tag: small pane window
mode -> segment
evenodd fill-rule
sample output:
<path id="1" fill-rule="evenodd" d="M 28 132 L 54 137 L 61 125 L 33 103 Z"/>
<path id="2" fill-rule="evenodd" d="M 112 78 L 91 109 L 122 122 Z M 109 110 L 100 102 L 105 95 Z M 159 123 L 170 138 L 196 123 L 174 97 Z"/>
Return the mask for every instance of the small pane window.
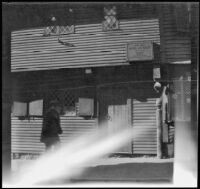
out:
<path id="1" fill-rule="evenodd" d="M 104 8 L 104 16 L 105 20 L 104 20 L 102 25 L 103 27 L 103 31 L 106 31 L 119 29 L 119 21 L 117 19 L 116 15 L 117 13 L 115 5 L 114 7 L 110 8 Z"/>
<path id="2" fill-rule="evenodd" d="M 68 91 L 63 93 L 64 97 L 63 95 L 64 99 L 63 97 L 63 102 L 62 115 L 65 116 L 77 116 L 77 101 L 76 96 L 72 93 L 71 93 Z"/>

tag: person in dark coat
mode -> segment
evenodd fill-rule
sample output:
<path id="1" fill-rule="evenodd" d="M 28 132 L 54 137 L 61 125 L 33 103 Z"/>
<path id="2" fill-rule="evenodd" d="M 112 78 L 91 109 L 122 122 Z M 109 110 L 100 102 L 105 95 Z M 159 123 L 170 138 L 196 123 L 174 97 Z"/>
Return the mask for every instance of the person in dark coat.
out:
<path id="1" fill-rule="evenodd" d="M 44 143 L 47 151 L 51 149 L 54 147 L 58 146 L 60 143 L 59 133 L 60 134 L 62 134 L 63 131 L 62 130 L 61 126 L 60 126 L 59 105 L 57 101 L 51 101 L 49 110 L 46 113 L 44 117 L 42 130 L 41 137 L 40 141 Z"/>

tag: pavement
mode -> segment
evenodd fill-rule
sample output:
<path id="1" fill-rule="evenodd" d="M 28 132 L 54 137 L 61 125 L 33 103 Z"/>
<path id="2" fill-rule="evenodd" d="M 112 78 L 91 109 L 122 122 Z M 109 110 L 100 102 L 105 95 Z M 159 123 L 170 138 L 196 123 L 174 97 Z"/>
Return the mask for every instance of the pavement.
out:
<path id="1" fill-rule="evenodd" d="M 78 176 L 75 176 L 69 180 L 63 179 L 59 181 L 57 179 L 56 184 L 76 183 L 83 182 L 157 182 L 155 183 L 162 182 L 171 182 L 173 177 L 173 158 L 169 159 L 159 159 L 155 158 L 104 158 L 97 160 L 99 161 L 94 161 L 84 165 L 85 169 L 83 173 Z M 14 160 L 12 164 L 13 166 L 13 171 L 15 171 L 23 164 L 27 164 L 32 160 Z M 52 180 L 52 185 L 54 182 Z"/>
<path id="2" fill-rule="evenodd" d="M 98 162 L 99 163 L 94 163 L 87 167 L 87 169 L 79 176 L 70 180 L 73 182 L 86 181 L 103 181 L 110 182 L 108 181 L 114 182 L 112 181 L 118 182 L 116 181 L 123 182 L 121 181 L 128 182 L 132 182 L 130 181 L 139 182 L 171 182 L 173 177 L 173 159 L 168 159 L 142 158 L 138 158 L 134 159 L 134 158 L 121 158 L 117 159 L 108 159 L 107 161 L 103 160 Z"/>

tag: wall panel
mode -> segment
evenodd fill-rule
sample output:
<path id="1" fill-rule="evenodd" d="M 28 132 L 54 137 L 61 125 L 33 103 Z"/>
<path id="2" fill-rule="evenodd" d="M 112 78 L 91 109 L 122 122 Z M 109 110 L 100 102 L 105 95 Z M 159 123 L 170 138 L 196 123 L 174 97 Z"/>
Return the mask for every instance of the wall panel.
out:
<path id="1" fill-rule="evenodd" d="M 146 101 L 141 101 L 134 99 L 133 100 L 133 106 L 132 119 L 133 131 L 134 131 L 139 134 L 133 140 L 132 146 L 133 150 L 133 154 L 156 154 L 157 152 L 157 136 L 156 117 L 156 108 L 155 103 L 156 105 L 156 99 L 154 98 L 147 98 Z"/>
<path id="2" fill-rule="evenodd" d="M 11 126 L 11 144 L 12 148 L 11 152 L 14 153 L 30 153 L 39 154 L 44 152 L 45 148 L 44 144 L 40 142 L 40 138 L 42 126 L 42 119 L 40 118 L 36 118 L 33 120 L 20 120 L 16 117 L 12 117 Z M 93 132 L 97 129 L 97 120 L 95 119 L 85 120 L 84 118 L 78 117 L 66 117 L 62 116 L 61 119 L 61 126 L 63 130 L 63 134 L 59 136 L 62 144 L 67 143 L 74 139 L 80 135 Z"/>
<path id="3" fill-rule="evenodd" d="M 160 11 L 160 27 L 161 47 L 162 51 L 163 63 L 170 63 L 189 60 L 191 59 L 191 45 L 190 34 L 186 32 L 179 32 L 177 29 L 176 19 L 175 14 L 176 9 L 173 8 L 173 6 L 166 5 L 162 5 Z"/>
<path id="4" fill-rule="evenodd" d="M 158 19 L 147 19 L 139 20 L 134 19 L 130 20 L 120 20 L 120 30 L 114 31 L 103 32 L 101 23 L 95 24 L 75 25 L 75 34 L 64 35 L 60 38 L 62 41 L 70 43 L 74 45 L 74 47 L 69 47 L 61 45 L 58 41 L 58 37 L 54 36 L 47 37 L 43 37 L 43 28 L 22 30 L 12 32 L 11 48 L 12 52 L 11 57 L 11 68 L 12 72 L 19 71 L 28 71 L 52 69 L 65 68 L 95 67 L 104 66 L 129 65 L 126 59 L 126 44 L 131 41 L 138 41 L 149 40 L 158 44 L 160 44 L 160 39 Z"/>

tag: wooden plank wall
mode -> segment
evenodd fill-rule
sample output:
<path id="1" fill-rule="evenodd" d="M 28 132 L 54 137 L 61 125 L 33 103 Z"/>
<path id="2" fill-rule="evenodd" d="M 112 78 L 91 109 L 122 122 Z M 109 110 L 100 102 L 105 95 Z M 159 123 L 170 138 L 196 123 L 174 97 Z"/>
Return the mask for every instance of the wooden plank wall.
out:
<path id="1" fill-rule="evenodd" d="M 156 98 L 147 98 L 146 101 L 140 101 L 136 99 L 133 99 L 133 107 L 132 116 L 133 122 L 132 120 L 133 129 L 136 133 L 140 133 L 139 134 L 135 139 L 134 137 L 132 146 L 133 150 L 133 154 L 156 154 L 157 152 L 157 136 L 156 117 Z"/>
<path id="2" fill-rule="evenodd" d="M 120 20 L 120 31 L 102 32 L 102 23 L 96 24 L 75 25 L 75 34 L 65 35 L 60 38 L 65 42 L 72 43 L 76 47 L 67 47 L 58 43 L 58 38 L 54 36 L 48 37 L 43 37 L 43 28 L 22 30 L 12 32 L 11 49 L 12 53 L 11 58 L 11 68 L 12 72 L 19 71 L 27 71 L 51 69 L 66 68 L 93 67 L 105 66 L 128 65 L 126 58 L 126 43 L 132 41 L 137 41 L 150 40 L 155 43 L 160 44 L 159 24 L 158 19 L 134 19 L 130 20 Z"/>
<path id="3" fill-rule="evenodd" d="M 11 131 L 12 135 L 11 140 L 11 152 L 14 153 L 26 153 L 41 154 L 44 152 L 45 148 L 44 144 L 40 142 L 40 138 L 42 126 L 42 119 L 40 118 L 36 118 L 33 120 L 20 120 L 16 117 L 12 117 L 11 124 Z M 86 133 L 84 134 L 89 133 L 95 131 L 96 128 L 97 130 L 97 121 L 96 119 L 92 119 L 86 120 L 84 118 L 78 117 L 66 117 L 62 116 L 61 119 L 61 126 L 63 130 L 63 134 L 61 136 L 60 134 L 61 143 L 68 143 L 80 135 Z"/>
<path id="4" fill-rule="evenodd" d="M 176 21 L 175 16 L 175 11 L 176 11 L 172 5 L 162 5 L 160 9 L 160 28 L 161 48 L 162 52 L 161 54 L 163 63 L 171 63 L 181 61 L 186 61 L 191 59 L 191 47 L 190 34 L 188 33 L 181 33 L 177 31 Z"/>

